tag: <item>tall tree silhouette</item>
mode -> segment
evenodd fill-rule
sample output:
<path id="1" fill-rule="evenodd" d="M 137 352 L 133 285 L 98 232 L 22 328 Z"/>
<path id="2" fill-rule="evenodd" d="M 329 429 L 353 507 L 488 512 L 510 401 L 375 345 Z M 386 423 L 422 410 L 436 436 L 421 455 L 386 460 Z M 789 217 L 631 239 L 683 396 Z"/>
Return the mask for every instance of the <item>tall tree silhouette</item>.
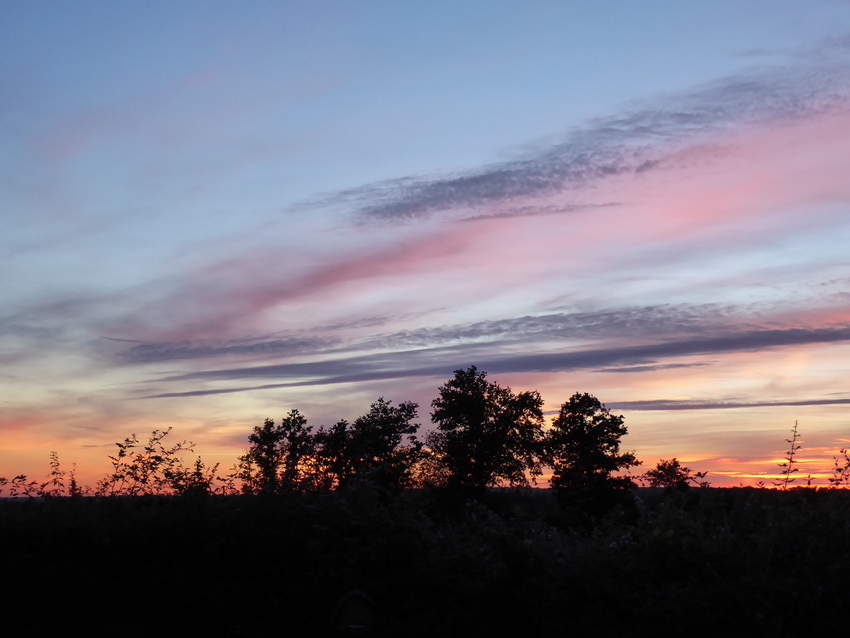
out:
<path id="1" fill-rule="evenodd" d="M 381 485 L 398 487 L 404 485 L 408 480 L 414 463 L 422 446 L 415 435 L 419 427 L 419 423 L 414 423 L 418 413 L 418 404 L 414 402 L 403 402 L 396 407 L 381 397 L 372 404 L 368 413 L 358 418 L 352 425 L 348 452 L 356 475 L 372 480 Z"/>
<path id="2" fill-rule="evenodd" d="M 629 477 L 615 476 L 614 472 L 641 464 L 631 452 L 620 453 L 620 440 L 627 432 L 623 416 L 614 415 L 595 397 L 587 393 L 576 393 L 562 405 L 545 439 L 546 461 L 553 471 L 551 485 L 562 497 L 581 505 L 591 500 L 604 498 L 607 493 L 628 487 L 633 484 Z"/>
<path id="3" fill-rule="evenodd" d="M 534 477 L 540 474 L 539 447 L 543 431 L 542 398 L 537 391 L 528 391 L 514 394 L 509 387 L 502 387 L 485 379 L 487 374 L 472 366 L 466 370 L 455 370 L 455 376 L 439 388 L 439 397 L 432 402 L 432 420 L 438 428 L 426 440 L 437 464 L 444 470 L 447 484 L 451 487 L 479 490 L 505 482 L 511 485 L 527 485 L 526 471 Z"/>
<path id="4" fill-rule="evenodd" d="M 300 489 L 311 485 L 312 481 L 311 471 L 307 467 L 315 452 L 315 442 L 312 427 L 307 425 L 307 419 L 297 410 L 293 409 L 282 420 L 279 429 L 281 436 L 279 447 L 281 455 L 280 487 L 284 489 Z"/>
<path id="5" fill-rule="evenodd" d="M 329 428 L 320 427 L 315 436 L 316 485 L 326 489 L 342 485 L 353 476 L 354 472 L 348 456 L 350 433 L 350 424 L 345 420 L 341 420 Z"/>

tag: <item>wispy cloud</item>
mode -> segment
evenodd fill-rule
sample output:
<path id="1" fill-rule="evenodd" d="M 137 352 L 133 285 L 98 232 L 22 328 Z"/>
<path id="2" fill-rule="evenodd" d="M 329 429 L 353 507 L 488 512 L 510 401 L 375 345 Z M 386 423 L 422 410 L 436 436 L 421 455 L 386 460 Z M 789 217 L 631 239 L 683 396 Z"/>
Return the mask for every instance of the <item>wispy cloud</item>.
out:
<path id="1" fill-rule="evenodd" d="M 443 231 L 399 239 L 376 246 L 354 245 L 329 255 L 326 248 L 304 258 L 304 263 L 287 263 L 286 258 L 274 266 L 252 253 L 208 263 L 194 271 L 146 284 L 139 292 L 140 300 L 133 304 L 128 312 L 114 319 L 111 329 L 114 334 L 129 335 L 144 341 L 166 342 L 185 341 L 228 341 L 244 334 L 255 320 L 270 309 L 312 298 L 327 298 L 340 286 L 389 277 L 410 275 L 462 252 L 470 238 Z M 298 254 L 290 260 L 297 262 Z"/>
<path id="2" fill-rule="evenodd" d="M 217 358 L 231 356 L 288 356 L 321 351 L 340 343 L 339 339 L 312 337 L 295 337 L 280 339 L 264 340 L 253 342 L 200 343 L 188 341 L 174 343 L 170 342 L 137 345 L 118 355 L 130 363 L 143 363 L 186 359 Z"/>
<path id="3" fill-rule="evenodd" d="M 754 401 L 750 402 L 722 401 L 667 400 L 650 400 L 614 402 L 607 405 L 610 409 L 647 411 L 707 410 L 724 409 L 740 409 L 766 407 L 793 407 L 839 405 L 850 405 L 850 397 L 840 399 L 809 399 L 794 401 Z"/>
<path id="4" fill-rule="evenodd" d="M 671 153 L 680 145 L 701 135 L 740 125 L 801 118 L 846 109 L 850 100 L 850 46 L 838 40 L 818 48 L 817 54 L 801 55 L 796 65 L 756 68 L 751 71 L 712 82 L 686 92 L 664 96 L 613 116 L 600 118 L 573 130 L 564 141 L 523 157 L 458 174 L 433 177 L 407 177 L 340 192 L 313 204 L 347 206 L 360 221 L 377 222 L 426 219 L 438 215 L 461 219 L 481 217 L 480 208 L 487 207 L 486 217 L 530 215 L 533 211 L 519 202 L 526 198 L 539 198 L 569 191 L 579 200 L 556 207 L 542 207 L 536 214 L 568 213 L 589 206 L 580 200 L 582 192 L 600 181 L 616 176 L 663 170 Z"/>
<path id="5" fill-rule="evenodd" d="M 545 314 L 412 330 L 377 335 L 364 343 L 364 347 L 424 347 L 444 345 L 453 342 L 493 341 L 522 343 L 571 340 L 634 338 L 677 334 L 716 333 L 722 326 L 734 322 L 731 318 L 739 310 L 730 305 L 712 304 L 666 304 L 652 306 L 620 308 L 600 311 Z"/>
<path id="6" fill-rule="evenodd" d="M 675 363 L 673 364 L 637 365 L 631 366 L 603 368 L 596 370 L 597 372 L 612 373 L 635 373 L 652 372 L 661 370 L 680 369 L 685 368 L 702 367 L 708 365 L 707 363 Z"/>
<path id="7" fill-rule="evenodd" d="M 133 363 L 235 356 L 254 356 L 281 357 L 308 354 L 382 350 L 386 351 L 442 347 L 473 346 L 480 344 L 543 343 L 552 341 L 567 342 L 645 338 L 658 338 L 662 336 L 697 334 L 716 334 L 727 325 L 742 327 L 733 320 L 741 311 L 733 306 L 716 304 L 669 304 L 654 306 L 622 308 L 596 312 L 554 313 L 372 334 L 363 338 L 354 337 L 347 339 L 331 334 L 340 328 L 365 328 L 386 324 L 391 318 L 373 318 L 340 326 L 318 327 L 295 334 L 266 338 L 256 337 L 223 342 L 186 340 L 135 345 L 119 355 L 126 362 Z"/>
<path id="8" fill-rule="evenodd" d="M 633 365 L 646 366 L 645 372 L 653 370 L 660 360 L 747 351 L 754 352 L 775 348 L 850 341 L 850 327 L 825 329 L 798 329 L 750 330 L 719 337 L 703 337 L 646 345 L 588 349 L 568 352 L 525 354 L 495 357 L 480 354 L 476 358 L 438 348 L 397 352 L 320 361 L 212 370 L 167 377 L 164 382 L 276 379 L 279 383 L 243 388 L 208 389 L 154 394 L 146 398 L 155 398 L 238 392 L 238 391 L 310 385 L 319 385 L 423 376 L 447 376 L 455 369 L 474 364 L 491 373 L 561 372 L 575 370 L 601 368 L 616 365 Z"/>

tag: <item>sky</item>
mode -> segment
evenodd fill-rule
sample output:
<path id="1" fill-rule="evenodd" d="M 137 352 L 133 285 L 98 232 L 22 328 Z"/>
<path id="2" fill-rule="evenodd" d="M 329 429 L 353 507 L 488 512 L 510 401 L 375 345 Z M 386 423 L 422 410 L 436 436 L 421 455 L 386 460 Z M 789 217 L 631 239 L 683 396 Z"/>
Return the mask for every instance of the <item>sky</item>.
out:
<path id="1" fill-rule="evenodd" d="M 0 476 L 46 474 L 50 450 L 91 484 L 106 472 L 115 441 L 169 427 L 175 440 L 190 439 L 203 459 L 229 467 L 244 450 L 252 427 L 297 407 L 315 427 L 364 414 L 375 399 L 419 401 L 422 432 L 430 428 L 430 404 L 454 370 L 474 365 L 503 386 L 542 392 L 549 418 L 574 392 L 590 392 L 624 419 L 630 433 L 621 442 L 649 467 L 674 456 L 718 485 L 769 483 L 777 476 L 795 420 L 801 433 L 800 480 L 826 484 L 835 457 L 850 441 L 850 7 L 846 0 L 584 1 L 323 2 L 7 2 L 0 5 Z"/>

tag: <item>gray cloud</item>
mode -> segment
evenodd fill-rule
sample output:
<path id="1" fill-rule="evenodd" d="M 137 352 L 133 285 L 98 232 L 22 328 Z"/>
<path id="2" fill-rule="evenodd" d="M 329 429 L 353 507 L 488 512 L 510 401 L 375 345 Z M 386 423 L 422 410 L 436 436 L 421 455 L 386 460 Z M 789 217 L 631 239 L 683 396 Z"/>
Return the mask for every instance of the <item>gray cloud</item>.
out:
<path id="1" fill-rule="evenodd" d="M 716 402 L 673 400 L 652 400 L 617 402 L 606 405 L 609 409 L 644 411 L 706 410 L 711 409 L 740 409 L 764 407 L 795 407 L 829 405 L 850 405 L 850 398 L 845 399 L 818 399 L 791 401 L 743 402 Z"/>
<path id="2" fill-rule="evenodd" d="M 480 344 L 502 344 L 626 337 L 694 334 L 721 330 L 726 316 L 735 311 L 733 307 L 714 304 L 690 305 L 681 304 L 639 307 L 580 313 L 556 313 L 402 331 L 373 335 L 363 339 L 344 340 L 337 336 L 321 336 L 324 331 L 334 332 L 342 328 L 365 328 L 387 324 L 391 318 L 376 317 L 316 329 L 319 335 L 298 334 L 272 338 L 248 338 L 225 342 L 187 341 L 137 344 L 118 355 L 123 361 L 131 364 L 188 359 L 234 356 L 286 357 L 295 355 L 395 349 L 449 347 L 453 350 L 473 349 Z"/>
<path id="3" fill-rule="evenodd" d="M 572 204 L 553 206 L 532 206 L 512 207 L 493 213 L 468 216 L 457 221 L 470 222 L 494 219 L 501 219 L 523 217 L 556 215 L 599 208 L 607 208 L 622 205 L 616 201 L 603 204 Z"/>
<path id="4" fill-rule="evenodd" d="M 545 372 L 597 367 L 633 362 L 651 365 L 658 359 L 742 351 L 757 351 L 777 347 L 850 341 L 850 327 L 832 329 L 785 329 L 746 331 L 725 336 L 698 338 L 664 343 L 563 353 L 539 354 L 498 359 L 487 362 L 488 370 L 495 372 Z"/>
<path id="5" fill-rule="evenodd" d="M 431 347 L 454 342 L 474 342 L 527 343 L 531 342 L 600 339 L 647 337 L 656 338 L 673 335 L 715 333 L 726 329 L 737 309 L 733 306 L 717 304 L 689 304 L 663 305 L 624 308 L 602 311 L 570 313 L 557 313 L 478 322 L 467 324 L 420 329 L 377 335 L 357 346 L 364 349 L 375 348 Z M 741 330 L 742 326 L 738 324 L 733 329 Z"/>
<path id="6" fill-rule="evenodd" d="M 443 348 L 427 349 L 313 362 L 235 368 L 200 372 L 169 377 L 162 381 L 200 381 L 264 379 L 277 379 L 277 383 L 258 386 L 162 393 L 145 397 L 154 398 L 224 393 L 259 389 L 369 381 L 421 376 L 449 376 L 453 370 L 475 364 L 490 373 L 560 372 L 581 369 L 601 368 L 614 365 L 645 366 L 655 370 L 659 360 L 684 356 L 705 355 L 744 351 L 759 351 L 771 348 L 850 341 L 850 326 L 830 329 L 798 329 L 750 330 L 719 337 L 703 337 L 646 345 L 590 349 L 570 352 L 517 355 L 495 358 L 481 356 L 473 360 L 457 353 L 451 358 Z"/>
<path id="7" fill-rule="evenodd" d="M 339 337 L 301 334 L 271 339 L 253 338 L 221 343 L 181 341 L 136 345 L 118 355 L 127 363 L 137 363 L 233 356 L 252 356 L 285 357 L 308 354 L 336 354 L 356 351 L 385 350 L 404 350 L 412 348 L 439 348 L 447 355 L 474 351 L 484 345 L 524 343 L 540 343 L 550 341 L 580 341 L 638 337 L 653 338 L 723 332 L 737 308 L 717 304 L 681 304 L 625 308 L 594 312 L 558 313 L 398 331 L 345 341 Z M 386 324 L 390 319 L 375 317 L 365 320 L 315 329 L 319 332 L 335 331 L 342 327 L 361 328 Z"/>
<path id="8" fill-rule="evenodd" d="M 619 367 L 602 368 L 595 371 L 597 372 L 612 373 L 636 373 L 656 371 L 660 370 L 673 369 L 697 367 L 702 367 L 708 365 L 707 363 L 692 363 L 688 364 L 669 364 L 643 365 Z"/>
<path id="9" fill-rule="evenodd" d="M 129 363 L 144 363 L 188 359 L 231 356 L 261 355 L 276 356 L 288 356 L 307 353 L 315 353 L 339 344 L 341 339 L 313 337 L 298 337 L 292 338 L 252 341 L 254 342 L 198 343 L 188 341 L 145 344 L 135 346 L 118 355 Z"/>
<path id="10" fill-rule="evenodd" d="M 846 107 L 850 101 L 850 66 L 847 62 L 849 46 L 837 40 L 819 48 L 816 55 L 810 52 L 800 56 L 797 65 L 765 67 L 703 85 L 688 92 L 666 96 L 618 115 L 598 119 L 572 131 L 564 141 L 523 157 L 464 173 L 430 178 L 409 177 L 370 185 L 336 194 L 320 203 L 342 205 L 354 211 L 360 221 L 379 222 L 421 219 L 447 213 L 464 218 L 481 217 L 473 211 L 478 207 L 504 205 L 523 197 L 538 197 L 580 189 L 608 177 L 663 169 L 665 157 L 676 145 L 699 133 L 719 130 L 740 124 L 803 117 Z M 497 217 L 522 215 L 521 208 L 493 213 Z M 583 208 L 581 203 L 560 206 L 561 213 Z M 540 214 L 553 214 L 555 210 L 545 209 Z"/>

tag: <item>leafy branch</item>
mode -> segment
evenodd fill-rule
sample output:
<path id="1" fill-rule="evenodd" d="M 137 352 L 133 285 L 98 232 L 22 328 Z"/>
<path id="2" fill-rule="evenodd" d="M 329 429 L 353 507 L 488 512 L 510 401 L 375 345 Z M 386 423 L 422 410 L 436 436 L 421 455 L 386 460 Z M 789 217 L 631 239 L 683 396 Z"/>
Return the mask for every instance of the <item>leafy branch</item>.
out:
<path id="1" fill-rule="evenodd" d="M 154 430 L 146 444 L 139 450 L 140 444 L 135 434 L 116 444 L 118 450 L 117 454 L 108 456 L 112 463 L 112 472 L 98 482 L 96 495 L 143 495 L 168 493 L 174 490 L 175 477 L 181 476 L 181 462 L 177 455 L 181 451 L 194 451 L 194 444 L 185 440 L 167 448 L 162 442 L 172 429 L 170 426 L 167 430 Z M 199 471 L 203 477 L 202 466 Z"/>
<path id="2" fill-rule="evenodd" d="M 838 452 L 842 455 L 843 459 L 839 460 L 839 458 L 834 457 L 833 477 L 828 479 L 832 486 L 836 488 L 843 486 L 846 487 L 850 484 L 850 456 L 847 448 L 843 448 Z"/>
<path id="3" fill-rule="evenodd" d="M 791 431 L 793 436 L 785 441 L 790 444 L 790 448 L 786 453 L 785 462 L 778 465 L 782 469 L 780 473 L 782 478 L 774 480 L 773 484 L 783 490 L 787 490 L 789 485 L 796 479 L 791 475 L 800 469 L 794 466 L 797 461 L 795 457 L 796 453 L 802 448 L 797 442 L 799 438 L 798 429 L 798 422 L 796 421 Z"/>

